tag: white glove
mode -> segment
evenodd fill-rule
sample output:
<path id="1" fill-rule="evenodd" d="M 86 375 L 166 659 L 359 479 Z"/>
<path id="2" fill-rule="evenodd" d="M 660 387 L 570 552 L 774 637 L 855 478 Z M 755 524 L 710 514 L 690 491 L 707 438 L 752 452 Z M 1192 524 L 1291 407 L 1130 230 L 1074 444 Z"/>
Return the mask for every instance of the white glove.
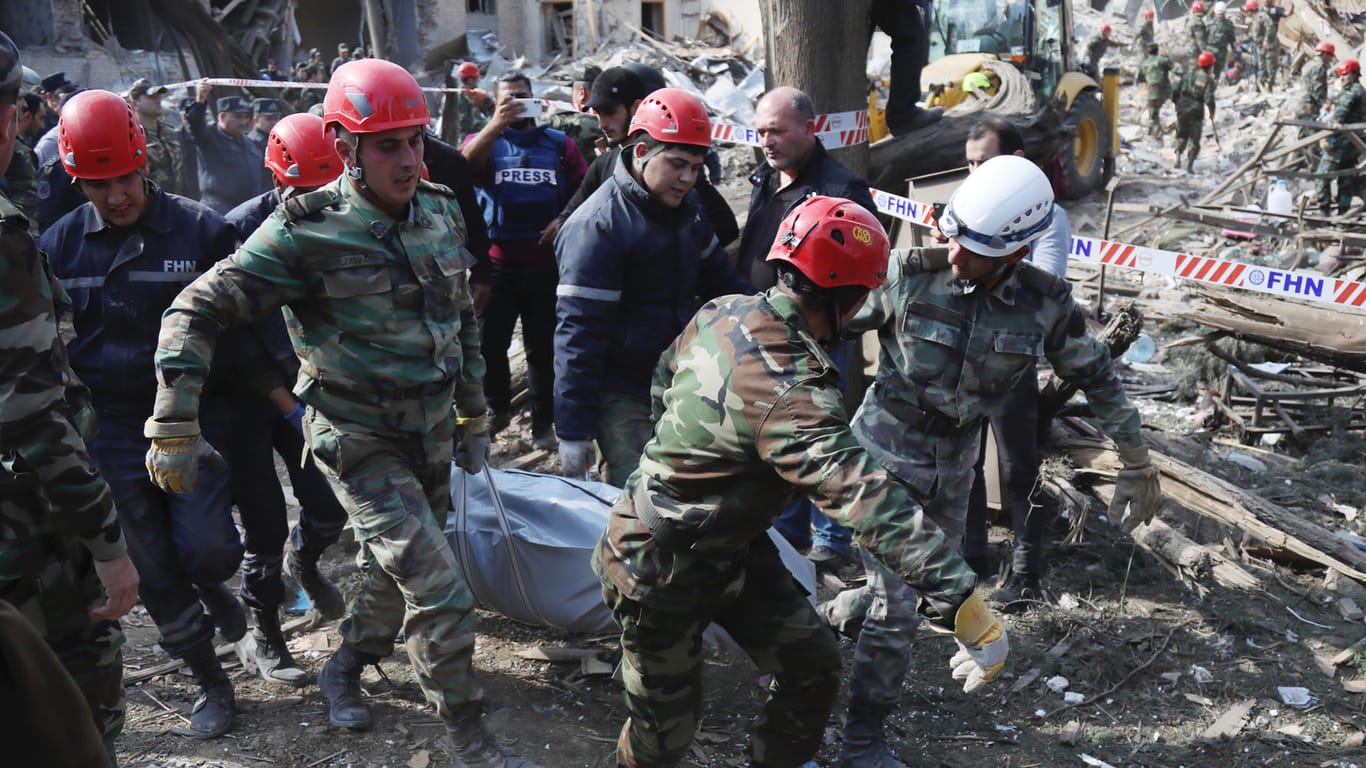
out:
<path id="1" fill-rule="evenodd" d="M 485 466 L 489 452 L 491 439 L 489 433 L 485 431 L 476 434 L 462 435 L 454 459 L 454 463 L 470 475 L 478 474 Z"/>
<path id="2" fill-rule="evenodd" d="M 583 479 L 587 476 L 590 463 L 594 457 L 594 448 L 592 440 L 570 440 L 560 439 L 559 444 L 559 455 L 563 476 Z"/>

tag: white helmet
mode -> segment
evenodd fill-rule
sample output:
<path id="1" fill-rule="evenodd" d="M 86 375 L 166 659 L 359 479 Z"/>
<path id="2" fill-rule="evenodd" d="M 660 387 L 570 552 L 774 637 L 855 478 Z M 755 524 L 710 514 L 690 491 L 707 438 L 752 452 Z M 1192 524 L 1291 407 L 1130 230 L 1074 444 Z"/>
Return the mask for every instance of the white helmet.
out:
<path id="1" fill-rule="evenodd" d="M 990 159 L 977 168 L 954 193 L 939 220 L 939 230 L 973 253 L 995 259 L 1008 256 L 1039 237 L 1052 223 L 1054 197 L 1051 184 L 1045 174 L 1031 161 L 1016 155 L 1000 155 Z"/>
<path id="2" fill-rule="evenodd" d="M 1227 4 L 1221 1 L 1215 3 L 1213 10 L 1216 15 L 1220 15 L 1225 14 L 1227 8 Z"/>

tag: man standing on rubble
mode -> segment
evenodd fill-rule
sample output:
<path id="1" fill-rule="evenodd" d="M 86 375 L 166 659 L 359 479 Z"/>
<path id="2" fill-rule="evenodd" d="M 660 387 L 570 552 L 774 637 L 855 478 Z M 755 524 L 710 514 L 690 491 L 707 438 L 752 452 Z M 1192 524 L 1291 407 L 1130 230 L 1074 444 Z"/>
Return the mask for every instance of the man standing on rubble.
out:
<path id="1" fill-rule="evenodd" d="M 1154 23 L 1155 13 L 1152 8 L 1144 8 L 1143 13 L 1144 20 L 1138 31 L 1138 39 L 1144 50 L 1155 41 L 1155 36 Z"/>
<path id="2" fill-rule="evenodd" d="M 959 650 L 950 663 L 968 693 L 983 687 L 1004 667 L 1008 643 L 1005 631 L 974 589 L 976 578 L 912 497 L 861 447 L 848 426 L 835 368 L 827 352 L 852 316 L 887 275 L 887 238 L 875 216 L 848 200 L 817 196 L 805 200 L 782 221 L 769 255 L 782 277 L 759 296 L 723 296 L 699 310 L 658 361 L 650 390 L 656 418 L 652 438 L 613 509 L 592 561 L 621 634 L 624 695 L 629 715 L 617 740 L 616 765 L 628 768 L 670 768 L 684 759 L 699 721 L 702 693 L 702 632 L 714 621 L 727 630 L 763 673 L 774 675 L 750 745 L 750 766 L 799 766 L 817 751 L 840 687 L 839 647 L 783 564 L 765 531 L 793 491 L 809 496 L 821 509 L 855 530 L 865 550 L 886 564 L 891 578 L 922 590 L 924 615 L 937 632 L 954 634 Z"/>
<path id="3" fill-rule="evenodd" d="M 1090 39 L 1086 46 L 1086 64 L 1088 73 L 1094 78 L 1100 78 L 1100 61 L 1110 48 L 1122 48 L 1126 47 L 1110 38 L 1112 31 L 1110 25 L 1106 24 L 1101 26 L 1098 34 Z"/>
<path id="4" fill-rule="evenodd" d="M 1215 3 L 1213 16 L 1206 20 L 1207 30 L 1206 40 L 1207 48 L 1215 57 L 1214 72 L 1217 81 L 1225 78 L 1226 73 L 1228 52 L 1236 43 L 1236 32 L 1232 22 L 1227 17 L 1227 8 L 1226 3 L 1222 1 Z"/>
<path id="5" fill-rule="evenodd" d="M 1315 60 L 1308 62 L 1301 73 L 1301 84 L 1304 92 L 1296 118 L 1308 120 L 1318 120 L 1327 100 L 1329 74 L 1332 70 L 1335 59 L 1335 48 L 1332 42 L 1322 41 L 1315 46 Z M 1309 129 L 1301 129 L 1302 138 Z"/>
<path id="6" fill-rule="evenodd" d="M 1180 168 L 1182 152 L 1186 152 L 1186 171 L 1193 174 L 1193 163 L 1199 152 L 1204 115 L 1207 110 L 1212 121 L 1215 117 L 1214 93 L 1217 76 L 1211 71 L 1217 60 L 1211 51 L 1201 51 L 1196 60 L 1196 66 L 1182 78 L 1175 93 L 1177 113 L 1177 128 L 1174 167 Z"/>
<path id="7" fill-rule="evenodd" d="M 562 470 L 568 476 L 583 477 L 591 464 L 595 440 L 611 484 L 621 487 L 640 461 L 641 451 L 653 431 L 649 380 L 660 354 L 680 332 L 697 305 L 695 301 L 732 293 L 753 293 L 751 286 L 736 272 L 692 192 L 711 142 L 711 125 L 705 106 L 693 94 L 665 87 L 642 100 L 629 126 L 627 143 L 613 157 L 612 174 L 564 224 L 555 242 L 559 274 L 555 339 L 555 419 Z"/>
<path id="8" fill-rule="evenodd" d="M 1186 24 L 1188 33 L 1193 46 L 1192 57 L 1196 57 L 1208 48 L 1208 36 L 1205 15 L 1205 7 L 1200 0 L 1195 0 L 1190 7 Z"/>
<path id="9" fill-rule="evenodd" d="M 1249 35 L 1249 42 L 1258 52 L 1259 59 L 1258 80 L 1259 88 L 1269 91 L 1274 89 L 1281 62 L 1282 53 L 1278 35 L 1280 21 L 1293 13 L 1275 5 L 1273 0 L 1268 0 L 1259 14 L 1259 0 L 1247 0 L 1244 9 L 1246 13 L 1255 15 L 1250 26 Z"/>
<path id="10" fill-rule="evenodd" d="M 1333 200 L 1331 187 L 1334 177 L 1323 175 L 1355 169 L 1360 155 L 1357 145 L 1345 131 L 1320 140 L 1321 157 L 1315 173 L 1322 175 L 1316 180 L 1316 199 L 1321 214 L 1328 218 Z M 1330 121 L 1336 126 L 1366 123 L 1366 93 L 1360 84 L 1361 68 L 1357 59 L 1345 59 L 1335 70 L 1341 79 L 1341 88 L 1335 100 Z M 1360 176 L 1357 172 L 1336 177 L 1337 186 L 1336 205 L 1338 216 L 1345 215 L 1358 188 Z"/>
<path id="11" fill-rule="evenodd" d="M 757 104 L 755 122 L 766 160 L 749 176 L 753 188 L 746 225 L 740 244 L 737 268 L 760 292 L 777 285 L 775 263 L 766 260 L 779 226 L 790 209 L 803 198 L 814 194 L 847 199 L 875 214 L 876 210 L 866 181 L 844 167 L 824 149 L 815 132 L 815 108 L 809 96 L 796 88 L 784 86 L 769 91 Z M 817 509 L 809 500 L 799 494 L 780 515 L 774 527 L 798 549 L 809 549 L 808 556 L 820 569 L 836 572 L 857 562 L 851 553 L 851 532 Z M 852 339 L 832 346 L 831 353 L 843 379 L 851 360 L 855 343 Z"/>
<path id="12" fill-rule="evenodd" d="M 1146 84 L 1146 102 L 1149 116 L 1148 135 L 1153 137 L 1157 146 L 1161 146 L 1162 137 L 1161 111 L 1164 104 L 1171 100 L 1172 90 L 1170 78 L 1172 63 L 1168 56 L 1160 54 L 1158 44 L 1154 42 L 1147 45 L 1147 57 L 1140 65 L 1137 79 Z"/>

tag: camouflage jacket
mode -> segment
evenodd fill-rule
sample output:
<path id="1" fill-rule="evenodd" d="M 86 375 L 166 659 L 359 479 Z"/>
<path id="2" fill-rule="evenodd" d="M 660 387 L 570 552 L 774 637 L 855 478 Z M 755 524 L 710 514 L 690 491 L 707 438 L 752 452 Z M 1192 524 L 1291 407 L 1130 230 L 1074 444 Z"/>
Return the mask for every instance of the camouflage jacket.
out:
<path id="1" fill-rule="evenodd" d="M 1140 66 L 1138 74 L 1141 81 L 1147 83 L 1147 101 L 1166 101 L 1171 97 L 1172 91 L 1170 77 L 1172 63 L 1168 56 L 1157 54 L 1145 59 Z"/>
<path id="2" fill-rule="evenodd" d="M 1190 71 L 1182 78 L 1175 94 L 1179 110 L 1188 112 L 1195 111 L 1201 111 L 1203 107 L 1212 106 L 1214 102 L 1216 80 L 1210 68 L 1192 67 Z"/>
<path id="3" fill-rule="evenodd" d="M 164 120 L 158 120 L 154 129 L 146 132 L 147 148 L 147 158 L 146 175 L 166 192 L 187 197 L 185 178 L 184 146 L 178 126 Z"/>
<path id="4" fill-rule="evenodd" d="M 1268 13 L 1258 12 L 1252 22 L 1249 29 L 1249 39 L 1263 49 L 1271 48 L 1278 44 L 1277 30 L 1278 26 L 1277 20 L 1272 18 Z"/>
<path id="5" fill-rule="evenodd" d="M 87 394 L 69 369 L 65 347 L 58 334 L 58 306 L 69 303 L 46 258 L 29 234 L 29 222 L 7 198 L 0 194 L 0 579 L 21 576 L 34 564 L 8 561 L 6 544 L 52 534 L 78 536 L 97 561 L 108 561 L 127 551 L 108 486 L 93 467 L 77 424 L 81 420 L 75 411 Z"/>
<path id="6" fill-rule="evenodd" d="M 1366 122 L 1366 93 L 1359 82 L 1353 82 L 1342 88 L 1335 99 L 1332 120 L 1339 124 L 1354 124 Z"/>
<path id="7" fill-rule="evenodd" d="M 1195 54 L 1208 49 L 1208 26 L 1204 17 L 1200 16 L 1188 16 L 1187 25 L 1187 29 L 1195 48 Z"/>
<path id="8" fill-rule="evenodd" d="M 1059 377 L 1083 390 L 1093 411 L 1105 430 L 1122 448 L 1142 445 L 1139 413 L 1129 401 L 1113 368 L 1107 347 L 1087 331 L 1084 313 L 1072 298 L 1069 284 L 1026 262 L 1018 263 L 991 291 L 978 290 L 965 294 L 950 269 L 933 272 L 921 271 L 917 251 L 893 250 L 886 285 L 873 291 L 847 332 L 877 329 L 881 346 L 879 372 L 855 418 L 855 429 L 876 447 L 873 453 L 891 470 L 900 474 L 897 456 L 912 456 L 920 436 L 905 427 L 923 414 L 961 430 L 972 428 L 988 410 L 997 405 L 1039 357 L 1046 357 Z"/>
<path id="9" fill-rule="evenodd" d="M 743 560 L 751 546 L 767 546 L 765 533 L 794 491 L 807 495 L 822 511 L 854 530 L 862 543 L 924 595 L 941 616 L 950 616 L 975 585 L 975 576 L 907 492 L 859 444 L 849 428 L 835 364 L 817 342 L 794 301 L 776 287 L 755 296 L 724 296 L 705 304 L 661 358 L 651 383 L 655 432 L 625 490 L 635 502 L 615 505 L 597 554 L 599 572 L 629 598 L 674 611 L 686 611 L 700 590 L 714 595 L 744 580 Z"/>
<path id="10" fill-rule="evenodd" d="M 1207 49 L 1216 54 L 1216 67 L 1222 67 L 1224 63 L 1221 53 L 1226 53 L 1236 40 L 1236 33 L 1232 22 L 1226 18 L 1221 20 L 1216 17 L 1210 17 L 1206 23 L 1207 31 Z"/>
<path id="11" fill-rule="evenodd" d="M 1090 39 L 1086 46 L 1086 53 L 1087 61 L 1092 64 L 1097 64 L 1108 50 L 1112 47 L 1119 48 L 1120 44 L 1103 36 L 1098 34 Z"/>
<path id="12" fill-rule="evenodd" d="M 459 128 L 459 135 L 462 139 L 466 135 L 479 132 L 486 125 L 493 110 L 494 103 L 491 96 L 482 104 L 477 104 L 463 92 L 457 94 L 457 116 Z"/>
<path id="13" fill-rule="evenodd" d="M 474 259 L 465 245 L 465 223 L 453 193 L 446 187 L 422 182 L 404 220 L 396 221 L 368 201 L 345 175 L 321 189 L 287 200 L 231 255 L 185 288 L 163 318 L 155 365 L 160 385 L 153 418 L 161 423 L 193 419 L 219 328 L 242 325 L 284 306 L 291 340 L 302 367 L 295 392 L 299 399 L 331 417 L 398 433 L 429 432 L 449 416 L 453 399 L 459 416 L 474 417 L 486 412 L 482 383 L 485 369 L 466 274 Z"/>
<path id="14" fill-rule="evenodd" d="M 1154 42 L 1155 37 L 1154 22 L 1150 19 L 1145 19 L 1138 31 L 1138 39 L 1146 51 L 1146 46 Z"/>
<path id="15" fill-rule="evenodd" d="M 582 112 L 562 112 L 550 116 L 547 123 L 550 127 L 564 132 L 568 138 L 578 146 L 586 162 L 590 164 L 597 155 L 596 143 L 603 135 L 597 118 L 591 114 Z"/>
<path id="16" fill-rule="evenodd" d="M 1306 64 L 1301 75 L 1301 83 L 1304 91 L 1302 112 L 1315 118 L 1327 100 L 1328 88 L 1328 69 L 1320 59 L 1316 58 Z"/>
<path id="17" fill-rule="evenodd" d="M 3 177 L 8 187 L 8 196 L 12 204 L 19 209 L 32 225 L 34 221 L 38 199 L 37 192 L 38 174 L 37 157 L 33 149 L 22 141 L 15 141 L 12 160 Z M 31 227 L 31 234 L 36 234 L 36 227 Z"/>

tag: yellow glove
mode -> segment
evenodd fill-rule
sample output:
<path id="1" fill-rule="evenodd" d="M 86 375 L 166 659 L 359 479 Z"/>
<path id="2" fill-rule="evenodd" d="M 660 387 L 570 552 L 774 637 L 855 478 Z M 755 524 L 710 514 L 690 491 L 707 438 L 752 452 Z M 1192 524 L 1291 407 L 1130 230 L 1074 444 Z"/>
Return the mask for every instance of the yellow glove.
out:
<path id="1" fill-rule="evenodd" d="M 1119 454 L 1124 468 L 1118 473 L 1114 493 L 1107 514 L 1111 522 L 1117 522 L 1127 532 L 1132 532 L 1138 525 L 1151 521 L 1160 505 L 1162 498 L 1159 481 L 1160 472 L 1151 464 L 1149 450 L 1145 445 L 1121 450 Z"/>
<path id="2" fill-rule="evenodd" d="M 151 438 L 151 445 L 145 457 L 145 464 L 152 482 L 164 491 L 175 493 L 190 493 L 196 489 L 198 470 L 201 463 L 206 467 L 217 472 L 225 471 L 227 467 L 225 460 L 199 433 L 197 422 L 178 422 L 162 424 L 149 420 L 144 433 Z"/>
<path id="3" fill-rule="evenodd" d="M 1009 650 L 1007 634 L 999 619 L 991 611 L 978 593 L 974 592 L 958 609 L 955 616 L 954 635 L 960 649 L 950 660 L 953 678 L 964 682 L 964 693 L 972 693 L 991 681 L 1003 669 Z"/>

